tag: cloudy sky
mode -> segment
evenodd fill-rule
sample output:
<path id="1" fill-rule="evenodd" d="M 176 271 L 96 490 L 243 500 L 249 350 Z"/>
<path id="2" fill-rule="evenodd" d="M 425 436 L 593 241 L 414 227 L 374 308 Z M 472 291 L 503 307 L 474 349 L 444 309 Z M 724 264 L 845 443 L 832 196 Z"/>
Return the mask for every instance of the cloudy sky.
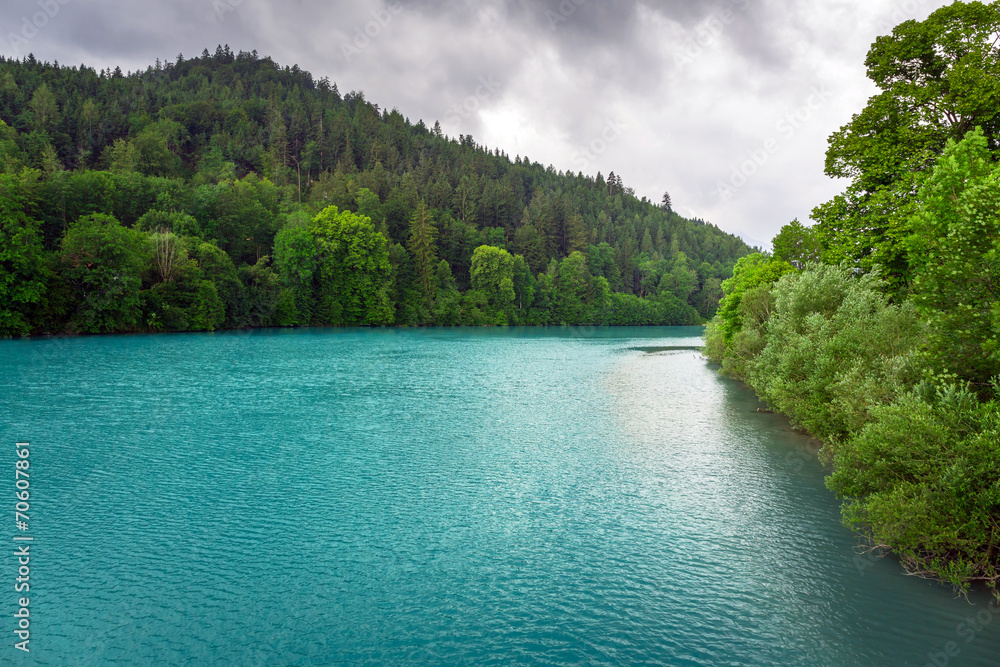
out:
<path id="1" fill-rule="evenodd" d="M 947 1 L 939 0 L 627 0 L 377 0 L 348 2 L 344 0 L 0 0 L 3 54 L 92 66 L 143 69 L 155 60 L 195 55 L 220 43 L 274 57 L 280 64 L 294 64 L 338 83 L 341 92 L 359 90 L 381 107 L 395 107 L 412 120 L 440 121 L 447 135 L 471 134 L 478 142 L 564 170 L 620 174 L 637 193 L 658 201 L 666 190 L 681 214 L 706 219 L 757 244 L 765 244 L 783 224 L 797 217 L 805 222 L 812 208 L 844 188 L 822 174 L 826 138 L 858 112 L 875 89 L 865 77 L 864 57 L 873 39 L 903 20 L 924 18 Z"/>

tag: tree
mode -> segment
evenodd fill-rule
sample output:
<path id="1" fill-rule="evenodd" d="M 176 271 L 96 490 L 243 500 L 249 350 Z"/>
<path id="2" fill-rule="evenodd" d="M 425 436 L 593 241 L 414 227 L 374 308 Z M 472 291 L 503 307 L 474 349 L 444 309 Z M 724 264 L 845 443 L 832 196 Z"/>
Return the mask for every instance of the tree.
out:
<path id="1" fill-rule="evenodd" d="M 654 246 L 652 236 L 648 228 L 644 231 L 640 247 L 640 251 L 649 257 L 654 251 Z"/>
<path id="2" fill-rule="evenodd" d="M 34 114 L 34 126 L 36 130 L 44 131 L 50 127 L 55 123 L 58 113 L 58 106 L 55 95 L 50 90 L 47 84 L 43 83 L 36 90 L 32 97 L 30 104 L 31 109 Z"/>
<path id="3" fill-rule="evenodd" d="M 171 149 L 170 144 L 179 145 L 181 128 L 176 122 L 165 120 L 150 125 L 130 140 L 119 139 L 113 145 L 110 152 L 111 169 L 117 171 L 132 171 L 151 176 L 174 176 L 180 171 L 180 159 Z"/>
<path id="4" fill-rule="evenodd" d="M 573 252 L 559 263 L 556 284 L 555 312 L 560 323 L 575 325 L 589 323 L 589 297 L 591 277 L 588 269 L 586 256 L 579 252 Z"/>
<path id="5" fill-rule="evenodd" d="M 514 250 L 525 258 L 533 274 L 537 274 L 544 268 L 548 258 L 544 255 L 544 243 L 537 229 L 532 224 L 525 224 L 516 231 L 514 239 Z"/>
<path id="6" fill-rule="evenodd" d="M 519 323 L 523 323 L 523 316 L 531 306 L 536 287 L 536 281 L 531 270 L 530 266 L 523 256 L 515 254 L 514 259 L 513 282 Z"/>
<path id="7" fill-rule="evenodd" d="M 720 304 L 717 316 L 719 328 L 725 341 L 729 342 L 742 327 L 743 322 L 741 307 L 744 298 L 755 289 L 770 286 L 786 273 L 793 272 L 794 268 L 788 262 L 774 259 L 762 253 L 755 253 L 738 260 L 732 276 L 721 284 L 725 295 Z"/>
<path id="8" fill-rule="evenodd" d="M 97 106 L 93 99 L 88 99 L 84 101 L 81 111 L 81 119 L 87 123 L 87 133 L 88 143 L 93 137 L 93 130 L 95 121 L 97 121 L 99 117 Z"/>
<path id="9" fill-rule="evenodd" d="M 457 210 L 457 215 L 460 220 L 465 223 L 470 223 L 474 222 L 476 208 L 477 208 L 479 191 L 477 177 L 474 173 L 471 175 L 463 175 L 454 194 L 454 204 Z"/>
<path id="10" fill-rule="evenodd" d="M 1000 375 L 1000 253 L 1000 167 L 992 162 L 985 135 L 977 128 L 960 142 L 950 141 L 938 165 L 921 190 L 919 211 L 912 220 L 913 233 L 906 242 L 914 274 L 912 300 L 929 325 L 929 351 L 936 370 L 972 383 L 980 393 L 989 392 L 993 377 Z"/>
<path id="11" fill-rule="evenodd" d="M 660 284 L 660 291 L 672 293 L 684 304 L 688 299 L 698 287 L 698 276 L 696 272 L 690 269 L 686 253 L 679 251 L 673 261 L 673 266 L 669 272 L 664 274 Z"/>
<path id="12" fill-rule="evenodd" d="M 393 321 L 404 325 L 433 324 L 438 313 L 451 323 L 494 321 L 500 313 L 483 293 L 461 297 L 470 288 L 471 257 L 478 246 L 493 246 L 524 257 L 526 268 L 515 261 L 515 306 L 501 309 L 509 322 L 552 322 L 559 262 L 578 251 L 587 255 L 592 310 L 604 277 L 612 290 L 656 293 L 649 266 L 661 277 L 660 257 L 685 252 L 695 266 L 703 261 L 717 267 L 720 280 L 748 247 L 714 227 L 686 220 L 624 187 L 621 178 L 568 173 L 477 144 L 470 135 L 449 141 L 438 124 L 409 123 L 399 111 L 382 111 L 355 92 L 341 97 L 333 85 L 251 53 L 235 55 L 224 47 L 195 58 L 128 74 L 112 68 L 97 74 L 87 67 L 63 67 L 29 59 L 0 61 L 0 104 L 12 127 L 0 122 L 0 171 L 18 176 L 24 201 L 15 208 L 39 223 L 46 293 L 30 306 L 0 302 L 0 306 L 26 315 L 16 330 L 51 331 L 81 330 L 78 312 L 70 316 L 79 284 L 62 275 L 61 244 L 68 228 L 92 214 L 112 215 L 122 227 L 146 234 L 151 263 L 140 275 L 140 314 L 135 324 L 119 323 L 128 330 L 211 328 L 219 312 L 206 279 L 224 305 L 226 328 L 262 323 L 292 325 L 347 321 L 322 266 L 333 249 L 321 250 L 310 220 L 330 204 L 368 218 L 387 243 L 390 268 L 385 295 L 394 306 Z M 433 254 L 412 245 L 410 225 L 423 200 L 439 233 Z M 446 261 L 455 287 L 443 291 L 438 284 L 439 260 Z M 542 288 L 536 278 L 554 258 L 556 268 Z M 279 239 L 276 235 L 290 225 L 298 228 Z"/>
<path id="13" fill-rule="evenodd" d="M 248 174 L 245 178 L 230 182 L 223 182 L 205 189 L 205 204 L 202 216 L 210 221 L 205 232 L 207 236 L 218 238 L 220 247 L 233 257 L 236 263 L 255 263 L 269 252 L 279 225 L 278 216 L 282 194 L 275 185 L 266 179 L 260 179 L 254 174 Z"/>
<path id="14" fill-rule="evenodd" d="M 280 290 L 280 279 L 269 266 L 270 258 L 265 256 L 252 266 L 247 265 L 240 268 L 238 272 L 240 281 L 243 285 L 243 299 L 238 315 L 239 327 L 265 327 L 275 325 L 275 315 L 279 304 Z"/>
<path id="15" fill-rule="evenodd" d="M 142 275 L 151 264 L 151 248 L 146 234 L 123 227 L 115 218 L 101 214 L 95 214 L 82 218 L 69 228 L 60 246 L 62 273 L 72 285 L 78 306 L 71 320 L 71 328 L 84 333 L 105 333 L 136 330 L 140 325 Z"/>
<path id="16" fill-rule="evenodd" d="M 802 269 L 809 262 L 820 261 L 822 253 L 821 245 L 814 230 L 801 224 L 798 220 L 794 219 L 791 223 L 783 226 L 772 242 L 774 258 L 788 262 L 798 269 Z"/>
<path id="17" fill-rule="evenodd" d="M 284 321 L 280 323 L 285 326 L 307 325 L 313 322 L 317 297 L 316 290 L 316 280 L 318 276 L 318 264 L 319 248 L 316 235 L 305 225 L 288 224 L 276 236 L 274 246 L 274 263 L 277 268 L 280 279 L 287 290 L 290 301 L 285 303 Z"/>
<path id="18" fill-rule="evenodd" d="M 244 289 L 236 269 L 230 257 L 215 245 L 193 237 L 189 237 L 185 240 L 189 256 L 197 262 L 205 279 L 210 281 L 215 285 L 217 293 L 224 306 L 225 318 L 224 326 L 228 328 L 234 328 L 241 325 L 238 320 L 240 308 L 244 298 Z"/>
<path id="19" fill-rule="evenodd" d="M 668 211 L 672 211 L 672 203 L 671 198 L 669 192 L 664 192 L 661 202 L 663 208 Z"/>
<path id="20" fill-rule="evenodd" d="M 473 290 L 479 291 L 486 296 L 496 324 L 504 325 L 508 323 L 508 316 L 515 302 L 516 296 L 514 285 L 514 258 L 505 250 L 491 246 L 480 246 L 473 252 L 471 270 L 471 281 Z"/>
<path id="21" fill-rule="evenodd" d="M 154 262 L 162 282 L 170 282 L 183 263 L 187 262 L 187 254 L 178 239 L 171 231 L 161 230 L 152 234 L 150 239 L 153 247 Z"/>
<path id="22" fill-rule="evenodd" d="M 226 316 L 225 308 L 214 282 L 207 280 L 200 280 L 193 300 L 188 309 L 188 329 L 195 331 L 212 331 L 223 325 Z"/>
<path id="23" fill-rule="evenodd" d="M 414 262 L 414 268 L 417 280 L 425 301 L 428 306 L 432 303 L 436 293 L 437 250 L 436 243 L 438 232 L 430 212 L 425 202 L 421 200 L 410 222 L 409 250 Z"/>
<path id="24" fill-rule="evenodd" d="M 343 326 L 364 326 L 392 324 L 393 308 L 389 297 L 392 287 L 390 283 L 391 270 L 387 242 L 384 236 L 375 230 L 370 219 L 331 206 L 323 210 L 315 217 L 310 230 L 316 237 L 319 253 L 318 264 L 320 277 L 319 314 L 321 322 Z"/>
<path id="25" fill-rule="evenodd" d="M 0 336 L 27 335 L 32 330 L 31 312 L 40 305 L 45 296 L 46 286 L 46 266 L 39 223 L 25 215 L 23 208 L 24 203 L 16 178 L 6 175 L 0 175 Z"/>
<path id="26" fill-rule="evenodd" d="M 1000 5 L 956 2 L 933 12 L 924 22 L 908 21 L 896 27 L 891 35 L 878 38 L 866 57 L 868 76 L 882 91 L 870 99 L 865 109 L 831 137 L 826 158 L 826 173 L 832 177 L 852 179 L 845 193 L 813 210 L 816 230 L 824 246 L 826 261 L 836 263 L 846 260 L 866 272 L 878 264 L 892 291 L 902 296 L 911 277 L 909 263 L 904 246 L 918 188 L 917 177 L 931 168 L 949 139 L 959 139 L 976 125 L 982 127 L 992 150 L 997 150 L 1000 127 L 1000 61 L 997 57 L 996 41 L 1000 33 Z"/>

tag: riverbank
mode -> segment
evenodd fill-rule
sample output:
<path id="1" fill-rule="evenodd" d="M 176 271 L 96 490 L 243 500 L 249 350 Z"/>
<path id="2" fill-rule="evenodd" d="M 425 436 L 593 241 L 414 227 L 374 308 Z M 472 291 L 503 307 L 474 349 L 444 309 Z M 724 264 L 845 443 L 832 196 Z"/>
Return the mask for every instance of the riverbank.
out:
<path id="1" fill-rule="evenodd" d="M 967 592 L 972 585 L 983 585 L 998 595 L 1000 555 L 1000 404 L 975 394 L 969 386 L 945 379 L 929 379 L 924 372 L 927 327 L 910 303 L 893 304 L 885 294 L 884 285 L 875 275 L 858 276 L 845 267 L 812 265 L 801 271 L 784 272 L 778 280 L 749 285 L 747 265 L 763 266 L 774 261 L 762 256 L 748 259 L 728 287 L 727 298 L 739 295 L 739 304 L 724 302 L 722 312 L 735 315 L 727 321 L 722 315 L 707 329 L 705 351 L 726 373 L 746 383 L 764 402 L 824 442 L 819 458 L 832 469 L 826 483 L 843 501 L 842 518 L 871 548 L 897 554 L 908 573 L 939 578 Z"/>

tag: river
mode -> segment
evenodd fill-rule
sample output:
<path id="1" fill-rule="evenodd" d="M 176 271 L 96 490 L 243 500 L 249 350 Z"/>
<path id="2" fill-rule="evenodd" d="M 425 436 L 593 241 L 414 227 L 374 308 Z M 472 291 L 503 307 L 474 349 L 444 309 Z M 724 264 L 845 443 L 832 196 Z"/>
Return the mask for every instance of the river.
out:
<path id="1" fill-rule="evenodd" d="M 720 376 L 698 352 L 699 328 L 551 329 L 287 330 L 0 341 L 0 399 L 9 520 L 0 573 L 7 621 L 0 623 L 0 662 L 55 665 L 210 664 L 216 665 L 449 664 L 486 665 L 1000 665 L 1000 620 L 981 593 L 964 600 L 946 586 L 904 575 L 897 561 L 858 553 L 856 537 L 839 522 L 839 503 L 825 487 L 814 443 L 762 407 L 744 386 Z M 14 469 L 14 442 L 31 444 L 31 654 L 15 651 Z"/>

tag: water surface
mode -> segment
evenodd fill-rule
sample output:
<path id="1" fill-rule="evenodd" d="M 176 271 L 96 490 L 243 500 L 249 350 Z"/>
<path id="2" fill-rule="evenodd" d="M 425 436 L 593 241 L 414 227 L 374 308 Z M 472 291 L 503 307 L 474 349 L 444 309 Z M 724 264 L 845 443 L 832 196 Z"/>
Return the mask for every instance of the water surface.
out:
<path id="1" fill-rule="evenodd" d="M 312 330 L 0 341 L 0 434 L 13 488 L 13 442 L 32 443 L 32 653 L 15 652 L 11 619 L 0 655 L 26 664 L 143 665 L 147 664 L 294 665 L 368 664 L 851 665 L 997 665 L 1000 654 L 1000 614 L 975 632 L 960 623 L 984 609 L 987 598 L 959 599 L 946 587 L 902 575 L 898 563 L 859 556 L 806 437 L 792 431 L 782 417 L 755 412 L 760 405 L 745 388 L 718 375 L 698 353 L 700 329 Z M 14 583 L 14 558 L 0 561 L 0 578 Z M 4 608 L 14 611 L 16 595 L 8 591 Z"/>

